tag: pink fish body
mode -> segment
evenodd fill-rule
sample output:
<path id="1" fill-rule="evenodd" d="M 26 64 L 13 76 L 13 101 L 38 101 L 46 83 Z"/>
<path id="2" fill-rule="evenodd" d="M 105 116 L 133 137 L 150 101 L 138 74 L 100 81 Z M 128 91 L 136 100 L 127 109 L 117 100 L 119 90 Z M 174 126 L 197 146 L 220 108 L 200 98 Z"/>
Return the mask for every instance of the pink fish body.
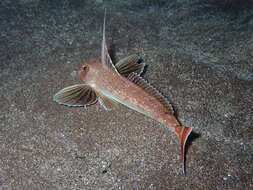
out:
<path id="1" fill-rule="evenodd" d="M 193 128 L 181 125 L 174 115 L 172 106 L 162 94 L 143 79 L 140 75 L 143 71 L 145 64 L 141 62 L 141 59 L 139 55 L 132 55 L 121 60 L 115 65 L 112 62 L 107 49 L 105 38 L 105 18 L 104 20 L 102 47 L 102 64 L 97 60 L 90 60 L 77 71 L 84 83 L 75 85 L 62 89 L 54 96 L 54 100 L 59 103 L 70 106 L 84 106 L 94 104 L 98 101 L 106 110 L 110 110 L 117 104 L 122 104 L 132 109 L 158 121 L 176 133 L 179 139 L 181 151 L 181 155 L 183 166 L 183 170 L 184 172 L 185 144 Z"/>
<path id="2" fill-rule="evenodd" d="M 151 93 L 149 93 L 140 86 L 136 84 L 127 78 L 126 78 L 111 70 L 103 67 L 98 60 L 92 60 L 83 65 L 79 71 L 79 75 L 87 85 L 91 86 L 96 92 L 115 102 L 120 103 L 132 109 L 159 121 L 164 124 L 169 122 L 171 127 L 180 125 L 179 124 L 174 116 L 167 113 L 173 112 L 167 107 Z M 136 74 L 132 74 L 131 76 L 136 78 L 137 80 L 142 81 L 156 93 L 159 93 L 154 88 Z M 89 68 L 88 72 L 83 71 L 83 66 L 85 69 Z"/>

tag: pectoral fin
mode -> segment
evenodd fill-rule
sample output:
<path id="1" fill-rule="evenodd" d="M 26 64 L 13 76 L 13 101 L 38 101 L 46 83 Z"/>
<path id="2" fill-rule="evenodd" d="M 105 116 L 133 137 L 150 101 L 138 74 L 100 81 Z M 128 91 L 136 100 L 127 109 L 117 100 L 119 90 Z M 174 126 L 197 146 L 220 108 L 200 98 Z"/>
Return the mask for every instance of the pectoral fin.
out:
<path id="1" fill-rule="evenodd" d="M 97 102 L 97 96 L 95 92 L 89 85 L 83 84 L 79 84 L 75 85 L 64 88 L 54 95 L 53 100 L 58 103 L 61 104 L 68 106 L 77 106 L 82 107 L 80 106 L 85 106 L 93 104 Z"/>
<path id="2" fill-rule="evenodd" d="M 128 75 L 134 72 L 135 73 L 139 75 L 143 72 L 145 65 L 146 64 L 142 62 L 142 58 L 141 56 L 137 54 L 133 54 L 133 55 L 128 56 L 120 60 L 115 66 L 118 72 L 122 75 L 126 77 L 130 76 Z"/>

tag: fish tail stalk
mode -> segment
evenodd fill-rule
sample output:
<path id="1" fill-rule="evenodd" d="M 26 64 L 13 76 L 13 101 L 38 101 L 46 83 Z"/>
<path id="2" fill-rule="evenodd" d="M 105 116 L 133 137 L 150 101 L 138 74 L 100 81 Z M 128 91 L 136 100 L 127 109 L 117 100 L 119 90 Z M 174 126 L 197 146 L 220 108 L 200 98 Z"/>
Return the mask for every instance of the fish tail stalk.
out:
<path id="1" fill-rule="evenodd" d="M 175 131 L 179 139 L 180 147 L 181 154 L 182 166 L 183 172 L 185 175 L 185 145 L 189 135 L 190 135 L 190 134 L 192 130 L 192 128 L 190 127 L 185 126 L 181 125 L 177 127 Z"/>

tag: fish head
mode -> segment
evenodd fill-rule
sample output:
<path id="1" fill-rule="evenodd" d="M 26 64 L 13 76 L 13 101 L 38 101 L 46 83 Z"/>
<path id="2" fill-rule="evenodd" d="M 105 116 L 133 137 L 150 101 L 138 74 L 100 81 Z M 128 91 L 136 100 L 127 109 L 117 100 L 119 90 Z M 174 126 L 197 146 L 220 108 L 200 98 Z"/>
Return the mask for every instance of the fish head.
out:
<path id="1" fill-rule="evenodd" d="M 78 72 L 79 77 L 85 82 L 86 80 L 86 82 L 93 78 L 95 78 L 97 75 L 99 70 L 98 68 L 100 63 L 98 62 L 100 61 L 93 59 L 95 60 L 91 60 L 82 65 L 79 69 Z"/>

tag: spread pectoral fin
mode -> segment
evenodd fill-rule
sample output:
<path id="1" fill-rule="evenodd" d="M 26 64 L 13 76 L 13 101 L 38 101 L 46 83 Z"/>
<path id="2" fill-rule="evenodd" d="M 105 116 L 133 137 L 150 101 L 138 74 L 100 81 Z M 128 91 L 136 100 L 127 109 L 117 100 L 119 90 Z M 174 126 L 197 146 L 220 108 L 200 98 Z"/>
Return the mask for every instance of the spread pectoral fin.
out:
<path id="1" fill-rule="evenodd" d="M 120 60 L 115 66 L 118 72 L 122 75 L 126 77 L 128 77 L 130 73 L 135 73 L 139 75 L 143 72 L 145 65 L 146 64 L 142 62 L 142 58 L 141 56 L 137 54 L 133 54 L 133 55 L 128 56 Z"/>
<path id="2" fill-rule="evenodd" d="M 68 106 L 85 106 L 93 104 L 97 102 L 97 96 L 94 90 L 89 85 L 83 84 L 78 84 L 76 85 L 75 85 L 64 88 L 54 95 L 53 100 L 58 103 L 61 104 Z"/>

